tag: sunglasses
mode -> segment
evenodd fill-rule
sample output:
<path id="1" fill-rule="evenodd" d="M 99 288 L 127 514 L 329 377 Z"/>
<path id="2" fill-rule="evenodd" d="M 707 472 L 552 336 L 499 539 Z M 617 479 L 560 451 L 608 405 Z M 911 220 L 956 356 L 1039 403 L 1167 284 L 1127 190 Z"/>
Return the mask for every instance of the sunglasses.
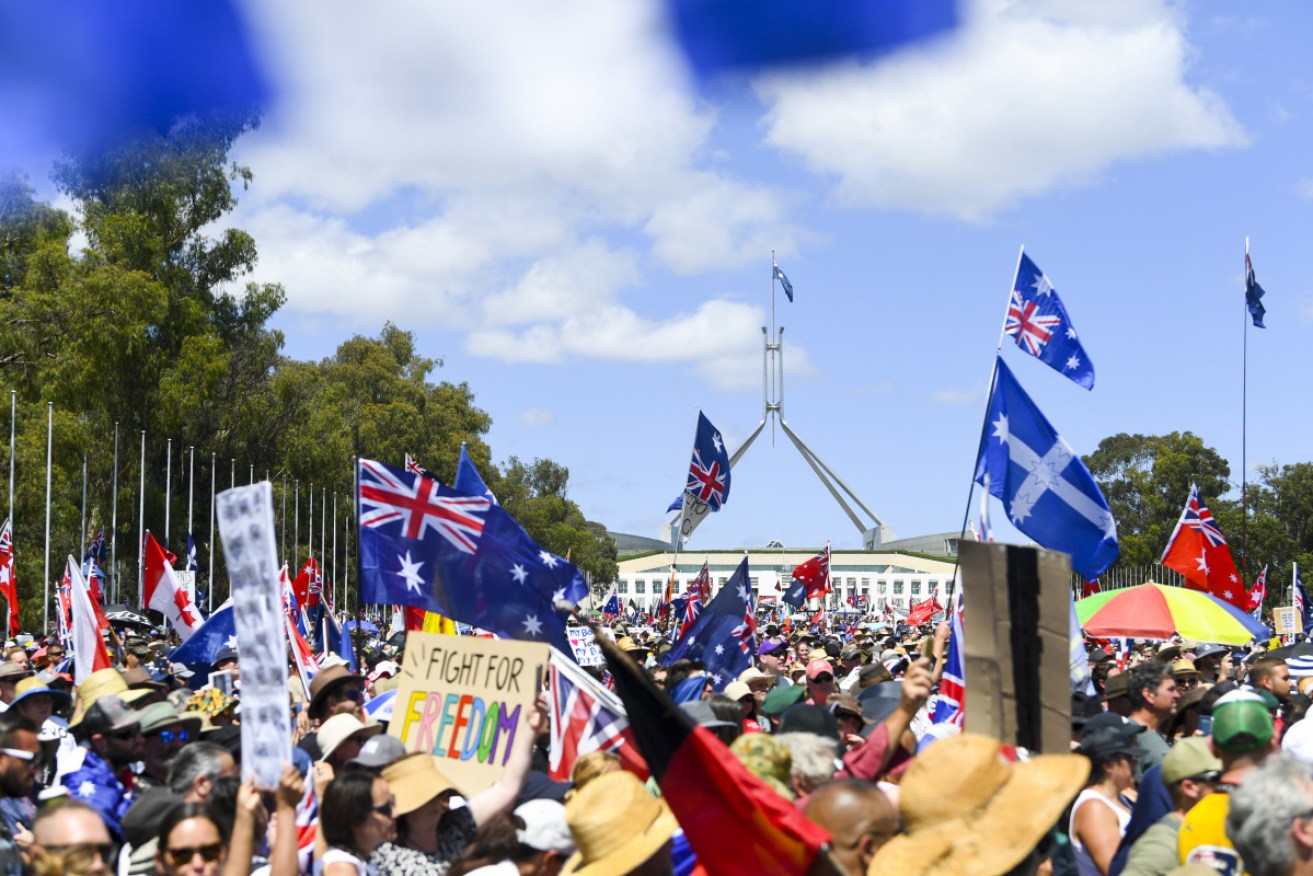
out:
<path id="1" fill-rule="evenodd" d="M 42 765 L 43 758 L 40 752 L 35 753 L 19 749 L 5 748 L 0 748 L 0 754 L 8 756 L 24 762 L 33 767 L 38 767 Z"/>
<path id="2" fill-rule="evenodd" d="M 171 730 L 166 729 L 157 732 L 150 735 L 160 740 L 160 742 L 166 745 L 176 742 L 188 742 L 191 738 L 191 731 L 187 729 Z"/>
<path id="3" fill-rule="evenodd" d="M 390 801 L 389 802 L 381 805 L 372 807 L 372 811 L 389 818 L 393 817 L 395 806 L 394 802 Z"/>
<path id="4" fill-rule="evenodd" d="M 195 847 L 168 849 L 165 853 L 175 867 L 180 867 L 189 863 L 198 853 L 204 862 L 211 863 L 219 860 L 223 852 L 223 845 L 218 843 Z"/>
<path id="5" fill-rule="evenodd" d="M 129 741 L 141 735 L 139 726 L 135 726 L 130 728 L 113 732 L 109 735 L 113 738 L 122 741 Z"/>
<path id="6" fill-rule="evenodd" d="M 827 673 L 822 673 L 811 679 L 813 683 L 832 683 L 834 679 L 834 675 Z"/>
<path id="7" fill-rule="evenodd" d="M 358 702 L 363 699 L 363 692 L 360 688 L 354 688 L 345 689 L 340 692 L 341 698 Z"/>
<path id="8" fill-rule="evenodd" d="M 117 858 L 117 847 L 111 843 L 103 844 L 86 844 L 44 845 L 40 847 L 47 852 L 55 854 L 62 858 L 69 872 L 84 872 L 89 869 L 96 858 L 113 869 Z"/>

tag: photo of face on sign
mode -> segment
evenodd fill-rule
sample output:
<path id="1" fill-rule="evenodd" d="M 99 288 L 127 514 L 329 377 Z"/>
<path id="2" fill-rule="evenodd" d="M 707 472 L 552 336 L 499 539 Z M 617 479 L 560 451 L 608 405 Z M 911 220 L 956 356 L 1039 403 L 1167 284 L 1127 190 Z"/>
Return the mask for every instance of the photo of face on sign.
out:
<path id="1" fill-rule="evenodd" d="M 517 735 L 525 732 L 525 723 L 535 709 L 543 668 L 548 665 L 550 650 L 546 644 L 506 640 L 413 633 L 407 636 L 389 733 L 401 739 L 407 752 L 425 752 L 439 758 L 440 770 L 468 795 L 491 786 L 500 777 Z"/>

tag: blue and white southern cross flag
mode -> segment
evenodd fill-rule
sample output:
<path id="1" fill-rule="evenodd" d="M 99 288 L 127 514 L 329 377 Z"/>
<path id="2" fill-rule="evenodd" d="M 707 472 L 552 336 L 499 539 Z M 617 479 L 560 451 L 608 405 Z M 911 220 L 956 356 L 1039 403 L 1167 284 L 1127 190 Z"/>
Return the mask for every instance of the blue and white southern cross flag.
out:
<path id="1" fill-rule="evenodd" d="M 555 603 L 586 586 L 576 566 L 539 547 L 507 512 L 484 496 L 473 496 L 450 489 L 430 477 L 389 467 L 375 461 L 360 459 L 358 507 L 362 602 L 413 605 L 515 640 L 547 641 L 569 655 L 573 652 L 566 637 L 564 619 L 555 611 Z"/>
<path id="2" fill-rule="evenodd" d="M 1043 547 L 1071 555 L 1071 568 L 1088 579 L 1098 577 L 1117 557 L 1119 550 L 1115 523 L 1107 503 L 1088 469 L 1032 402 L 1001 358 L 996 361 L 997 376 L 989 405 L 988 430 L 980 447 L 975 480 L 983 484 L 987 475 L 989 492 L 1001 500 L 1011 523 Z"/>
<path id="3" fill-rule="evenodd" d="M 792 284 L 782 270 L 778 265 L 773 265 L 773 278 L 779 281 L 789 301 L 793 303 L 794 297 Z"/>
<path id="4" fill-rule="evenodd" d="M 1005 321 L 1005 331 L 1022 350 L 1041 360 L 1060 373 L 1088 389 L 1092 389 L 1095 375 L 1093 366 L 1081 343 L 1055 288 L 1035 263 L 1022 252 Z"/>
<path id="5" fill-rule="evenodd" d="M 720 433 L 700 410 L 692 455 L 682 499 L 682 510 L 679 523 L 679 537 L 686 539 L 708 514 L 716 512 L 727 502 L 730 489 L 730 462 L 729 453 Z"/>
<path id="6" fill-rule="evenodd" d="M 716 690 L 721 690 L 751 665 L 756 653 L 755 618 L 747 557 L 739 566 L 717 595 L 705 606 L 698 617 L 661 660 L 666 666 L 680 659 L 703 660 Z"/>
<path id="7" fill-rule="evenodd" d="M 226 600 L 196 630 L 183 644 L 177 647 L 169 659 L 193 669 L 200 680 L 197 687 L 202 683 L 219 652 L 225 648 L 237 649 L 235 625 L 231 600 Z"/>
<path id="8" fill-rule="evenodd" d="M 186 571 L 194 574 L 198 571 L 197 554 L 197 549 L 191 532 L 187 532 L 187 546 Z"/>

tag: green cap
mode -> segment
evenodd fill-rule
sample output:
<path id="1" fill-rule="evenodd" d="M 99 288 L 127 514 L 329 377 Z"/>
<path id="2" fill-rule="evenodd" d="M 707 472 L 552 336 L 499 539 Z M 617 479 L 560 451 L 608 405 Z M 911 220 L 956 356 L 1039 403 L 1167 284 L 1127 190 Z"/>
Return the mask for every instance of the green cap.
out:
<path id="1" fill-rule="evenodd" d="M 1212 712 L 1212 737 L 1217 748 L 1224 753 L 1240 754 L 1258 750 L 1269 745 L 1274 735 L 1274 724 L 1265 701 L 1255 693 L 1244 690 L 1237 690 L 1223 696 L 1214 705 Z"/>
<path id="2" fill-rule="evenodd" d="M 761 713 L 768 716 L 782 713 L 792 706 L 802 701 L 806 694 L 806 688 L 800 685 L 775 685 L 767 695 L 761 707 Z"/>

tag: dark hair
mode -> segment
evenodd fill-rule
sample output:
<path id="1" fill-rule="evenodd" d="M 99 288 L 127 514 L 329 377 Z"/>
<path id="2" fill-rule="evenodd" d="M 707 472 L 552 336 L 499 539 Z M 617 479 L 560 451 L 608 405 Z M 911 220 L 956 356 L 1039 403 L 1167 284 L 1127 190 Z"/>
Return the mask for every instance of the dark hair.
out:
<path id="1" fill-rule="evenodd" d="M 38 733 L 38 729 L 34 723 L 17 711 L 11 709 L 0 714 L 0 747 L 11 748 L 15 747 L 15 741 L 14 734 L 20 732 Z"/>
<path id="2" fill-rule="evenodd" d="M 216 778 L 212 783 L 211 792 L 206 804 L 217 824 L 221 824 L 221 832 L 231 835 L 236 813 L 238 792 L 241 782 L 237 776 Z"/>
<path id="3" fill-rule="evenodd" d="M 373 807 L 373 784 L 380 779 L 368 772 L 354 771 L 338 775 L 326 788 L 320 808 L 320 827 L 328 844 L 351 852 L 363 858 L 368 856 L 356 847 L 355 830 L 365 819 Z"/>
<path id="4" fill-rule="evenodd" d="M 508 860 L 516 864 L 533 859 L 543 853 L 520 842 L 518 838 L 518 830 L 524 828 L 524 822 L 513 813 L 505 812 L 492 817 L 479 827 L 476 835 L 461 855 L 455 859 L 447 872 L 447 876 L 461 876 L 477 869 Z"/>
<path id="5" fill-rule="evenodd" d="M 1156 690 L 1171 673 L 1171 665 L 1154 660 L 1144 662 L 1133 667 L 1128 671 L 1127 688 L 1127 696 L 1133 710 L 1138 710 L 1146 705 L 1144 690 Z"/>
<path id="6" fill-rule="evenodd" d="M 225 828 L 225 824 L 215 818 L 209 805 L 201 803 L 185 803 L 169 810 L 162 819 L 158 836 L 158 848 L 162 853 L 168 850 L 168 838 L 171 833 L 181 822 L 195 818 L 201 818 L 211 822 L 219 835 L 221 843 L 226 846 L 229 840 L 230 833 Z"/>

